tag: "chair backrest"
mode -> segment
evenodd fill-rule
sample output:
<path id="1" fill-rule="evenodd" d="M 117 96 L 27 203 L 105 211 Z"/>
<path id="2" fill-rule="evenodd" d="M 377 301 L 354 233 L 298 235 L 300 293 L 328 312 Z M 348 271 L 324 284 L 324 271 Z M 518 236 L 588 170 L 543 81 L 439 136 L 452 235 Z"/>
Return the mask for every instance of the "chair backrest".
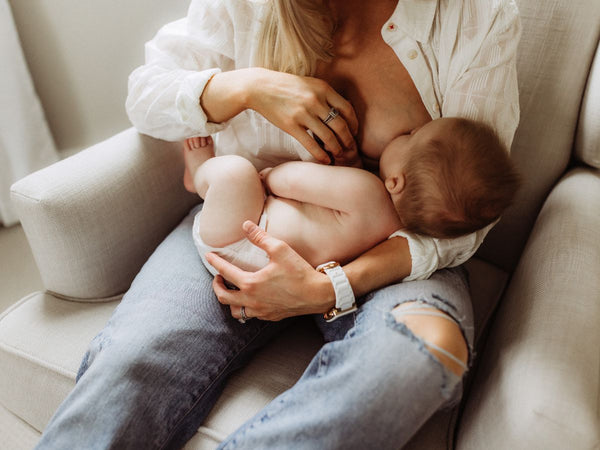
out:
<path id="1" fill-rule="evenodd" d="M 524 184 L 513 207 L 505 213 L 502 220 L 492 231 L 479 251 L 478 256 L 508 271 L 513 271 L 537 215 L 548 193 L 567 168 L 571 160 L 582 101 L 600 35 L 600 0 L 517 0 L 520 11 L 523 27 L 517 62 L 521 111 L 520 124 L 516 133 L 512 149 L 512 154 L 524 178 Z"/>

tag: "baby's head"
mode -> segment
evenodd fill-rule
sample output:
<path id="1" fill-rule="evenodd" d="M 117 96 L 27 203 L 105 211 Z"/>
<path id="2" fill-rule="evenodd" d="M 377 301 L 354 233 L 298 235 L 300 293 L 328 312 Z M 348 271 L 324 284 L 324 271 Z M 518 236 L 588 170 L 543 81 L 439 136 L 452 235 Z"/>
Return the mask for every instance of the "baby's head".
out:
<path id="1" fill-rule="evenodd" d="M 519 186 L 519 177 L 506 150 L 493 130 L 485 124 L 462 118 L 442 118 L 430 122 L 407 135 L 399 136 L 386 146 L 380 160 L 380 174 L 398 212 L 404 228 L 408 231 L 440 238 L 452 238 L 475 231 L 495 221 L 512 201 Z"/>

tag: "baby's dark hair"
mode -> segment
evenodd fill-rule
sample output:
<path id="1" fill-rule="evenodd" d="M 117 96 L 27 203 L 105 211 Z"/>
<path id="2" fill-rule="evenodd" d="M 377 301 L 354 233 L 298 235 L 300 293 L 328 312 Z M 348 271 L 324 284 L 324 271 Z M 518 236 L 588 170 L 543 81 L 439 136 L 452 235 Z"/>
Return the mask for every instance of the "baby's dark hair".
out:
<path id="1" fill-rule="evenodd" d="M 450 124 L 451 134 L 433 138 L 419 148 L 414 148 L 405 168 L 405 180 L 406 186 L 396 205 L 406 230 L 417 233 L 439 238 L 453 238 L 473 232 L 495 221 L 512 202 L 520 184 L 520 178 L 505 147 L 493 129 L 485 124 L 462 118 L 452 118 Z"/>

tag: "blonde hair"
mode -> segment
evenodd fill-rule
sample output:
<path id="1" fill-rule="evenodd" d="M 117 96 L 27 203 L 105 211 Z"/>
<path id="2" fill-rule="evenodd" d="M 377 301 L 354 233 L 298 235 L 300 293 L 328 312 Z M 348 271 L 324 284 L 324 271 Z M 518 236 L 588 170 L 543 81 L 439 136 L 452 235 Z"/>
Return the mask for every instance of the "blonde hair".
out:
<path id="1" fill-rule="evenodd" d="M 269 0 L 266 6 L 267 10 L 259 35 L 260 43 L 257 55 L 256 64 L 261 67 L 297 75 L 308 76 L 314 75 L 319 60 L 328 61 L 332 58 L 333 43 L 332 38 L 334 26 L 330 11 L 325 0 Z"/>

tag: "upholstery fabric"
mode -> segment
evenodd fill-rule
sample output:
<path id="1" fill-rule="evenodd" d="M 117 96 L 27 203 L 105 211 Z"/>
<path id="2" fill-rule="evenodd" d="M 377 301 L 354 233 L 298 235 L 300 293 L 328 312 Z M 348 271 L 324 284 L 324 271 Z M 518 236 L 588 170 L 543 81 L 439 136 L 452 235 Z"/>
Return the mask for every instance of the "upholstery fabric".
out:
<path id="1" fill-rule="evenodd" d="M 50 295 L 38 292 L 24 298 L 0 316 L 0 403 L 13 413 L 39 431 L 43 429 L 56 408 L 72 388 L 81 359 L 89 343 L 105 324 L 117 302 L 89 304 L 76 303 L 57 299 Z"/>
<path id="2" fill-rule="evenodd" d="M 486 448 L 597 448 L 600 443 L 600 429 L 598 387 L 598 369 L 600 365 L 600 329 L 597 324 L 600 313 L 600 246 L 600 173 L 592 169 L 576 169 L 565 177 L 552 192 L 544 206 L 492 327 L 490 337 L 465 408 L 459 434 L 458 447 L 471 449 Z"/>
<path id="3" fill-rule="evenodd" d="M 56 409 L 72 388 L 81 359 L 94 335 L 105 325 L 118 302 L 94 303 L 68 302 L 40 292 L 24 298 L 0 317 L 0 387 L 0 404 L 22 421 L 30 425 L 39 432 L 43 429 Z M 257 355 L 245 369 L 232 377 L 225 391 L 196 438 L 196 442 L 211 442 L 214 449 L 216 440 L 224 436 L 240 425 L 274 397 L 292 385 L 301 375 L 305 367 L 322 344 L 322 338 L 310 322 L 302 321 L 290 329 Z"/>
<path id="4" fill-rule="evenodd" d="M 10 412 L 0 404 L 0 436 L 2 436 L 2 444 L 3 448 L 14 450 L 24 449 L 28 450 L 33 448 L 36 444 L 39 438 L 39 433 L 26 423 Z"/>
<path id="5" fill-rule="evenodd" d="M 580 119 L 575 144 L 575 152 L 577 157 L 582 161 L 596 168 L 600 168 L 600 46 L 596 52 L 596 56 L 589 75 L 587 86 L 580 113 Z"/>
<path id="6" fill-rule="evenodd" d="M 600 32 L 600 2 L 596 0 L 550 0 L 546 1 L 518 0 L 523 28 L 517 59 L 521 112 L 521 120 L 514 139 L 511 154 L 524 178 L 524 183 L 513 206 L 506 211 L 500 223 L 493 228 L 478 253 L 480 257 L 509 272 L 514 269 L 531 228 L 546 196 L 566 168 L 570 158 L 581 102 L 591 63 L 598 44 Z"/>
<path id="7" fill-rule="evenodd" d="M 29 176 L 13 185 L 12 196 L 33 252 L 45 286 L 48 290 L 65 297 L 80 299 L 100 299 L 120 294 L 127 289 L 135 275 L 157 245 L 200 198 L 185 191 L 182 184 L 183 164 L 179 143 L 170 144 L 140 135 L 133 128 L 89 149 Z"/>

